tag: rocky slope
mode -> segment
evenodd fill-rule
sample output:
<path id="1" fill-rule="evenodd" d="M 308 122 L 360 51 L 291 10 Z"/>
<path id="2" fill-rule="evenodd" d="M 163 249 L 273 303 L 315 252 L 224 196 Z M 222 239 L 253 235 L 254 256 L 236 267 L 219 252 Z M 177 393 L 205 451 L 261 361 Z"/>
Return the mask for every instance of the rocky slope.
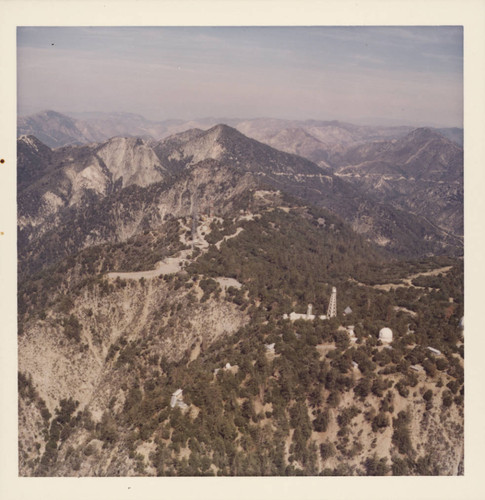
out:
<path id="1" fill-rule="evenodd" d="M 99 145 L 77 147 L 69 146 L 52 151 L 32 136 L 22 136 L 18 141 L 19 158 L 17 174 L 19 187 L 20 217 L 25 215 L 31 218 L 33 226 L 38 213 L 43 217 L 56 213 L 60 208 L 79 205 L 89 196 L 102 197 L 112 192 L 131 185 L 145 186 L 163 180 L 167 173 L 154 152 L 140 139 L 113 138 L 103 144 Z M 21 218 L 20 227 L 23 223 Z"/>
<path id="2" fill-rule="evenodd" d="M 178 361 L 186 354 L 209 346 L 215 341 L 231 334 L 247 321 L 246 315 L 233 304 L 216 299 L 200 303 L 195 299 L 198 287 L 195 283 L 191 291 L 184 287 L 175 291 L 172 284 L 159 279 L 142 281 L 131 280 L 111 283 L 102 282 L 90 287 L 83 287 L 76 293 L 75 304 L 67 313 L 55 307 L 49 310 L 44 320 L 27 323 L 19 341 L 19 370 L 33 379 L 37 395 L 45 402 L 45 407 L 53 416 L 63 400 L 77 400 L 79 412 L 88 411 L 94 421 L 100 421 L 105 411 L 116 400 L 115 409 L 122 410 L 125 399 L 124 384 L 130 384 L 130 377 L 115 376 L 116 369 L 125 366 L 133 370 L 133 356 L 151 360 L 160 360 L 162 356 L 168 362 Z M 30 425 L 21 425 L 20 442 L 20 475 L 31 475 L 33 471 L 31 460 L 46 452 L 47 442 L 36 449 L 34 442 L 41 443 L 40 430 L 43 426 L 41 418 L 35 416 L 34 405 L 21 406 L 21 414 Z M 99 460 L 90 467 L 76 470 L 70 461 L 54 475 L 105 475 L 110 461 Z M 72 322 L 76 327 L 76 337 L 66 333 Z M 150 373 L 157 370 L 154 366 L 142 375 L 150 378 Z M 125 354 L 113 361 L 118 351 Z M 73 441 L 66 440 L 66 450 Z M 183 317 L 176 313 L 183 308 Z M 60 298 L 54 294 L 52 303 Z"/>
<path id="3" fill-rule="evenodd" d="M 133 185 L 106 195 L 97 197 L 93 196 L 85 204 L 46 205 L 53 198 L 52 191 L 46 191 L 42 196 L 43 203 L 39 203 L 36 211 L 29 210 L 32 202 L 31 190 L 19 195 L 19 267 L 21 273 L 35 271 L 83 248 L 107 242 L 123 242 L 141 231 L 162 226 L 164 222 L 173 217 L 188 216 L 196 210 L 208 213 L 212 207 L 217 207 L 217 213 L 223 214 L 234 206 L 249 187 L 256 185 L 256 181 L 246 174 L 235 171 L 214 161 L 208 160 L 198 164 L 185 172 L 176 180 L 169 182 L 155 183 L 145 187 Z M 48 212 L 46 206 L 53 208 Z"/>
<path id="4" fill-rule="evenodd" d="M 155 145 L 154 149 L 158 156 L 164 159 L 170 164 L 186 167 L 207 159 L 216 159 L 238 167 L 243 170 L 265 175 L 270 174 L 278 175 L 295 176 L 302 174 L 316 175 L 321 173 L 322 169 L 304 158 L 282 152 L 247 137 L 233 128 L 223 124 L 219 124 L 206 131 L 195 130 L 186 132 L 164 140 Z"/>
<path id="5" fill-rule="evenodd" d="M 141 139 L 114 138 L 101 145 L 85 146 L 68 146 L 55 150 L 50 149 L 31 136 L 23 136 L 18 140 L 19 159 L 17 172 L 18 184 L 18 213 L 19 237 L 21 241 L 33 244 L 38 237 L 50 230 L 61 231 L 67 214 L 84 211 L 87 206 L 129 186 L 147 186 L 167 178 L 167 172 L 151 149 Z M 74 229 L 70 225 L 69 232 Z"/>

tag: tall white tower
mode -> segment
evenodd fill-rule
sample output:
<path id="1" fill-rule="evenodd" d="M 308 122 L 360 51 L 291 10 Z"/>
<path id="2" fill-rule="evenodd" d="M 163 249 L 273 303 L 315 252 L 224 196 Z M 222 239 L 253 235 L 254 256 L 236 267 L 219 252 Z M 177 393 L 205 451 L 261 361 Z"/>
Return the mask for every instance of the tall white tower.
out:
<path id="1" fill-rule="evenodd" d="M 312 306 L 313 308 L 312 304 L 308 304 L 307 311 L 307 317 L 311 316 L 312 314 Z"/>
<path id="2" fill-rule="evenodd" d="M 337 314 L 337 291 L 336 287 L 332 287 L 332 291 L 329 304 L 328 307 L 327 314 L 327 318 L 331 318 L 336 316 Z"/>

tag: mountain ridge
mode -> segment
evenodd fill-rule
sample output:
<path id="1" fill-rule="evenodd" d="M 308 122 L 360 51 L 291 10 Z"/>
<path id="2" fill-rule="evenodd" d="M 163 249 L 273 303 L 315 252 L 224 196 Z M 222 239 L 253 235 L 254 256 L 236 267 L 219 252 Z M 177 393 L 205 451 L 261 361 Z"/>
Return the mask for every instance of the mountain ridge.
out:
<path id="1" fill-rule="evenodd" d="M 318 141 L 324 143 L 326 147 L 345 146 L 357 142 L 389 137 L 399 137 L 417 127 L 409 126 L 390 126 L 358 125 L 336 120 L 297 120 L 262 118 L 248 119 L 228 118 L 205 118 L 188 120 L 168 119 L 161 121 L 152 121 L 133 113 L 60 113 L 50 110 L 31 115 L 18 117 L 17 135 L 28 134 L 36 135 L 52 148 L 65 145 L 103 141 L 113 136 L 137 136 L 159 140 L 179 132 L 193 128 L 209 129 L 218 123 L 226 123 L 236 128 L 246 135 L 284 150 L 284 142 L 274 138 L 287 129 L 300 128 L 308 133 Z M 454 139 L 459 145 L 463 145 L 463 129 L 453 128 L 437 129 Z M 320 161 L 318 157 L 309 157 L 313 161 Z M 62 121 L 66 122 L 66 127 L 62 127 Z M 302 155 L 302 150 L 296 152 Z M 343 133 L 340 138 L 339 131 Z M 294 149 L 295 145 L 289 146 Z"/>
<path id="2" fill-rule="evenodd" d="M 330 168 L 319 166 L 301 157 L 279 151 L 267 145 L 246 137 L 234 128 L 229 127 L 218 128 L 197 135 L 194 142 L 189 139 L 183 147 L 180 143 L 173 148 L 169 146 L 168 151 L 164 151 L 165 144 L 163 140 L 159 142 L 155 149 L 162 158 L 176 157 L 177 168 L 189 165 L 192 159 L 187 152 L 191 149 L 202 151 L 197 146 L 197 141 L 205 140 L 210 134 L 225 132 L 215 140 L 223 150 L 217 149 L 218 158 L 240 168 L 255 172 L 276 188 L 287 190 L 294 195 L 301 197 L 312 203 L 322 205 L 336 213 L 340 214 L 359 231 L 366 232 L 368 228 L 362 223 L 362 219 L 366 219 L 370 222 L 381 219 L 386 210 L 390 210 L 387 217 L 395 221 L 393 225 L 398 229 L 401 224 L 406 226 L 405 232 L 421 231 L 420 239 L 429 231 L 432 235 L 435 231 L 426 221 L 423 227 L 416 218 L 419 214 L 412 216 L 413 222 L 411 226 L 402 219 L 403 215 L 392 210 L 403 211 L 404 207 L 398 205 L 392 209 L 386 208 L 379 198 L 375 199 L 373 193 L 368 197 L 350 183 L 344 181 L 344 177 L 334 174 Z M 390 233 L 384 233 L 382 241 L 393 238 Z M 380 238 L 379 234 L 372 233 L 374 238 Z M 415 224 L 415 231 L 410 229 Z M 391 228 L 387 224 L 387 232 Z"/>
<path id="3" fill-rule="evenodd" d="M 112 139 L 101 145 L 79 146 L 69 146 L 52 151 L 51 164 L 46 175 L 20 191 L 19 204 L 20 226 L 30 234 L 43 218 L 50 217 L 53 225 L 60 223 L 56 214 L 60 208 L 77 205 L 81 208 L 85 200 L 107 196 L 131 184 L 147 186 L 165 179 L 170 180 L 199 162 L 213 159 L 245 172 L 251 172 L 276 189 L 281 189 L 340 214 L 359 232 L 389 249 L 406 253 L 411 247 L 419 252 L 430 252 L 454 242 L 423 219 L 401 213 L 389 206 L 385 206 L 365 196 L 349 183 L 336 176 L 328 168 L 320 167 L 304 158 L 279 151 L 245 136 L 235 129 L 226 125 L 218 125 L 206 131 L 194 131 L 154 143 L 136 139 Z M 141 163 L 133 165 L 134 150 L 141 152 Z M 25 178 L 24 167 L 20 165 L 19 178 Z M 404 242 L 403 237 L 407 239 L 411 237 L 413 242 Z M 129 150 L 126 154 L 120 145 Z M 139 171 L 145 172 L 140 178 Z"/>
<path id="4" fill-rule="evenodd" d="M 339 158 L 333 159 L 335 173 L 366 192 L 399 209 L 415 214 L 421 214 L 434 224 L 459 238 L 463 238 L 463 224 L 464 220 L 463 207 L 463 178 L 464 174 L 463 149 L 429 128 L 415 129 L 401 139 L 369 143 L 351 148 Z"/>

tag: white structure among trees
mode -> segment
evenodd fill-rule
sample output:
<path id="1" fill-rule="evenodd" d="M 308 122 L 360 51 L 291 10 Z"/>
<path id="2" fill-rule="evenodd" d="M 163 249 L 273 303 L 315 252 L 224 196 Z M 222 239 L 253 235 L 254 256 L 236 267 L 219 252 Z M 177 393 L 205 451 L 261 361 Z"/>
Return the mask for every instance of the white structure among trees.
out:
<path id="1" fill-rule="evenodd" d="M 350 325 L 347 327 L 347 331 L 349 335 L 349 337 L 351 342 L 355 342 L 357 341 L 357 337 L 356 337 L 354 329 L 355 327 L 354 325 Z"/>
<path id="2" fill-rule="evenodd" d="M 275 343 L 270 343 L 272 344 L 265 344 L 265 348 L 267 352 L 271 353 L 275 353 Z"/>
<path id="3" fill-rule="evenodd" d="M 393 333 L 391 329 L 387 327 L 385 327 L 380 330 L 379 335 L 379 340 L 384 343 L 389 343 L 393 341 Z"/>
<path id="4" fill-rule="evenodd" d="M 285 313 L 283 316 L 283 319 L 290 319 L 291 321 L 295 321 L 299 319 L 308 320 L 313 320 L 317 317 L 322 320 L 325 320 L 329 318 L 337 316 L 337 303 L 336 294 L 337 292 L 336 287 L 332 287 L 332 292 L 329 303 L 327 315 L 322 315 L 316 316 L 313 312 L 313 308 L 312 304 L 308 304 L 306 314 L 291 312 L 289 315 Z"/>
<path id="5" fill-rule="evenodd" d="M 328 307 L 327 313 L 327 317 L 330 318 L 335 317 L 337 314 L 337 291 L 336 287 L 332 287 L 332 291 L 329 304 Z"/>
<path id="6" fill-rule="evenodd" d="M 183 409 L 187 408 L 187 404 L 183 402 L 183 394 L 182 396 L 183 391 L 182 389 L 178 389 L 173 393 L 171 398 L 170 405 L 173 408 L 177 406 L 182 409 Z"/>

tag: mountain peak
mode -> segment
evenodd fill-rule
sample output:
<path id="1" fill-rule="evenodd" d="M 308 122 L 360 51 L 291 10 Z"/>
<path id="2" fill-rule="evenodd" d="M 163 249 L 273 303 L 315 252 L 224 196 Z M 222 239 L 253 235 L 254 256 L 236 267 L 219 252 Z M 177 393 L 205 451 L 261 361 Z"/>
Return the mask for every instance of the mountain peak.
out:
<path id="1" fill-rule="evenodd" d="M 17 140 L 17 146 L 23 145 L 32 150 L 37 152 L 44 151 L 50 151 L 50 148 L 47 146 L 40 140 L 35 136 L 31 134 L 24 134 L 19 136 Z"/>
<path id="2" fill-rule="evenodd" d="M 103 147 L 110 145 L 120 146 L 127 147 L 134 147 L 141 146 L 145 145 L 145 141 L 139 137 L 134 137 L 116 136 L 109 139 L 104 143 L 100 146 Z"/>
<path id="3" fill-rule="evenodd" d="M 223 123 L 220 123 L 209 129 L 207 132 L 208 135 L 215 135 L 218 137 L 228 137 L 236 135 L 237 136 L 244 136 L 238 130 L 230 126 Z"/>
<path id="4" fill-rule="evenodd" d="M 40 142 L 34 135 L 30 134 L 23 134 L 18 137 L 17 141 L 29 144 L 33 142 Z"/>
<path id="5" fill-rule="evenodd" d="M 213 130 L 226 131 L 237 131 L 236 129 L 224 123 L 219 123 L 211 128 L 209 131 Z"/>
<path id="6" fill-rule="evenodd" d="M 53 110 L 43 110 L 28 117 L 21 117 L 21 120 L 51 120 L 60 121 L 64 123 L 74 123 L 74 119 L 66 115 Z"/>
<path id="7" fill-rule="evenodd" d="M 428 140 L 435 139 L 444 140 L 448 141 L 448 139 L 438 132 L 428 127 L 420 127 L 413 130 L 406 136 L 410 139 Z"/>
<path id="8" fill-rule="evenodd" d="M 44 110 L 38 113 L 39 116 L 55 117 L 59 117 L 66 118 L 67 116 L 56 111 L 52 110 Z"/>

